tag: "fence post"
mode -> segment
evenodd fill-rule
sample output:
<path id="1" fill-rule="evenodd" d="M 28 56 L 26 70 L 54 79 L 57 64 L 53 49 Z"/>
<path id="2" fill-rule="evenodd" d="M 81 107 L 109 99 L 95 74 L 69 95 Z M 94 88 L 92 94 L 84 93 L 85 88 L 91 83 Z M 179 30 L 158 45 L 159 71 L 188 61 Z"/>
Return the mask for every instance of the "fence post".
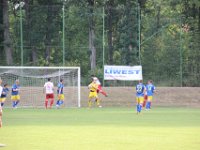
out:
<path id="1" fill-rule="evenodd" d="M 62 7 L 63 15 L 62 13 L 63 17 L 62 15 L 63 19 L 63 21 L 62 19 L 63 23 L 62 31 L 63 33 L 62 41 L 63 47 L 62 45 L 63 49 L 63 66 L 65 66 L 65 4 L 64 6 L 65 2 L 63 0 L 63 9 Z"/>
<path id="2" fill-rule="evenodd" d="M 23 30 L 22 17 L 22 6 L 23 8 L 21 1 L 19 5 L 20 9 L 20 43 L 21 57 L 21 65 L 22 67 L 24 62 L 23 61 Z"/>
<path id="3" fill-rule="evenodd" d="M 183 80 L 182 82 L 183 78 L 182 80 L 183 77 L 182 66 L 182 16 L 180 16 L 180 85 L 182 88 L 183 84 Z"/>
<path id="4" fill-rule="evenodd" d="M 105 27 L 105 11 L 103 6 L 103 14 L 102 18 L 103 24 L 103 30 L 102 37 L 103 51 L 103 88 L 104 86 L 104 67 L 105 63 L 104 60 L 105 62 L 104 56 L 105 58 L 105 43 L 104 39 L 105 37 L 104 33 Z"/>
<path id="5" fill-rule="evenodd" d="M 140 4 L 138 0 L 138 46 L 139 58 L 139 62 L 141 66 L 141 19 L 140 21 L 141 17 L 141 13 Z"/>

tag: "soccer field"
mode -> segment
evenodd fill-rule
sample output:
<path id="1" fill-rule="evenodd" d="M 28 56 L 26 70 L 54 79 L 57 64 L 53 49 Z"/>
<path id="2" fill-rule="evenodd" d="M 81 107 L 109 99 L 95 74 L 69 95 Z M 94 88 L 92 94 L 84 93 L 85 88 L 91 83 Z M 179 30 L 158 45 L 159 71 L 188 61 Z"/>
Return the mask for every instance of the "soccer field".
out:
<path id="1" fill-rule="evenodd" d="M 149 111 L 143 111 L 141 115 L 136 115 L 135 108 L 95 108 L 89 109 L 85 108 L 77 109 L 51 109 L 47 110 L 41 109 L 4 109 L 3 123 L 3 128 L 0 129 L 0 143 L 7 145 L 4 147 L 0 147 L 3 150 L 142 150 L 146 149 L 151 150 L 200 150 L 200 109 L 184 108 L 164 108 L 159 107 Z"/>

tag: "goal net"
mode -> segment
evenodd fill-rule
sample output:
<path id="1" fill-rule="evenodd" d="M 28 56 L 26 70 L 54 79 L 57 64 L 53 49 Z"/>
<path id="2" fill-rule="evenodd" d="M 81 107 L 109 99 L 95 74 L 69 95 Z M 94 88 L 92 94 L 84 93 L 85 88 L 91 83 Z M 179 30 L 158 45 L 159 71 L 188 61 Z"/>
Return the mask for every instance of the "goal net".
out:
<path id="1" fill-rule="evenodd" d="M 45 94 L 43 94 L 43 88 L 46 81 L 47 83 L 47 78 L 51 78 L 51 80 L 54 84 L 55 103 L 57 99 L 57 94 L 56 96 L 57 89 L 57 85 L 60 79 L 64 79 L 64 92 L 63 90 L 65 97 L 63 107 L 80 107 L 80 67 L 0 67 L 0 77 L 3 81 L 2 86 L 2 88 L 4 84 L 8 84 L 9 90 L 9 92 L 6 99 L 5 106 L 6 107 L 10 107 L 12 106 L 11 95 L 11 88 L 14 83 L 18 79 L 20 83 L 20 93 L 19 91 L 20 98 L 20 102 L 19 107 L 31 107 L 35 108 L 44 107 Z"/>

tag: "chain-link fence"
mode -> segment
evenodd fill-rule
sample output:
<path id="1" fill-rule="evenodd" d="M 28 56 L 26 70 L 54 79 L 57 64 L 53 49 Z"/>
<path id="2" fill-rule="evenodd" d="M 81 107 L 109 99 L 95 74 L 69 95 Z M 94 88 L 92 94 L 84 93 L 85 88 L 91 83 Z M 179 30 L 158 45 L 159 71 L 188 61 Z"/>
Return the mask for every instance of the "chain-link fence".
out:
<path id="1" fill-rule="evenodd" d="M 9 4 L 9 29 L 12 57 L 12 65 L 33 66 L 80 66 L 82 73 L 82 85 L 88 84 L 91 74 L 96 74 L 103 83 L 103 67 L 105 64 L 110 65 L 142 65 L 143 71 L 144 83 L 151 78 L 157 85 L 164 86 L 199 86 L 200 76 L 199 78 L 200 66 L 199 60 L 200 56 L 199 47 L 200 36 L 198 19 L 194 18 L 187 18 L 177 13 L 171 15 L 162 13 L 162 10 L 153 12 L 149 12 L 140 8 L 139 4 L 131 1 L 130 5 L 119 5 L 116 7 L 107 6 L 103 7 L 91 7 L 83 5 L 69 5 L 66 3 L 62 3 L 54 5 L 24 4 L 26 5 Z M 134 84 L 134 82 L 123 81 L 105 81 L 105 86 L 129 86 Z M 6 53 L 5 45 L 1 44 L 1 48 L 5 50 L 1 54 L 3 55 L 0 61 L 1 65 L 5 65 L 9 57 Z M 92 55 L 96 55 L 95 65 L 96 69 L 91 71 L 91 59 Z"/>

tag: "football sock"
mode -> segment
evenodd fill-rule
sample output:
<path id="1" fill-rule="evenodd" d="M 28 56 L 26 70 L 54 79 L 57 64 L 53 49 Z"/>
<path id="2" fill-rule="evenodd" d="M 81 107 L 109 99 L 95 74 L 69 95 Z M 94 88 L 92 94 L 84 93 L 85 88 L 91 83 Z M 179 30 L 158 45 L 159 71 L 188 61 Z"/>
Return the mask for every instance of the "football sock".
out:
<path id="1" fill-rule="evenodd" d="M 15 102 L 15 106 L 17 106 L 19 102 L 19 100 L 18 100 Z"/>
<path id="2" fill-rule="evenodd" d="M 48 104 L 48 100 L 46 100 L 45 103 L 45 108 L 47 108 Z"/>
<path id="3" fill-rule="evenodd" d="M 60 100 L 57 100 L 56 105 L 60 105 Z"/>
<path id="4" fill-rule="evenodd" d="M 98 99 L 96 99 L 96 105 L 99 106 L 100 104 L 100 100 Z"/>
<path id="5" fill-rule="evenodd" d="M 53 98 L 50 102 L 50 106 L 51 108 L 54 102 L 54 99 Z"/>
<path id="6" fill-rule="evenodd" d="M 147 101 L 146 105 L 146 109 L 150 108 L 149 107 L 149 102 Z"/>
<path id="7" fill-rule="evenodd" d="M 92 101 L 90 99 L 88 102 L 88 107 L 91 107 L 92 105 Z"/>
<path id="8" fill-rule="evenodd" d="M 147 104 L 147 109 L 150 109 L 150 101 L 148 101 Z"/>
<path id="9" fill-rule="evenodd" d="M 62 100 L 61 100 L 59 101 L 59 105 L 61 105 L 65 102 Z"/>
<path id="10" fill-rule="evenodd" d="M 143 107 L 145 107 L 146 103 L 146 101 L 143 102 Z"/>
<path id="11" fill-rule="evenodd" d="M 1 105 L 3 108 L 4 103 L 2 101 Z"/>
<path id="12" fill-rule="evenodd" d="M 11 106 L 15 107 L 15 101 L 11 102 L 14 104 Z"/>
<path id="13" fill-rule="evenodd" d="M 137 104 L 137 112 L 139 112 L 139 104 Z"/>
<path id="14" fill-rule="evenodd" d="M 139 112 L 141 112 L 142 108 L 142 104 L 139 104 Z"/>

